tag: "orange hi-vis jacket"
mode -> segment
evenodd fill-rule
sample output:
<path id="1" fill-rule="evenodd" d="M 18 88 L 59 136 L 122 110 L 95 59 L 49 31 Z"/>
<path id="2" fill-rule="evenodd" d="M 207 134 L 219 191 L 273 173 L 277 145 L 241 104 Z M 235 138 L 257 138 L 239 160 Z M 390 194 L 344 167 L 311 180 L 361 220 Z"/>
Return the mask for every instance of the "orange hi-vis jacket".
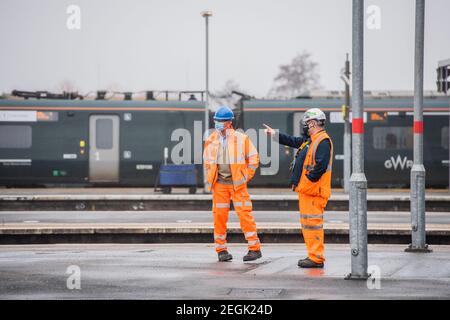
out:
<path id="1" fill-rule="evenodd" d="M 229 154 L 232 182 L 235 190 L 238 190 L 245 186 L 248 181 L 250 181 L 259 165 L 259 154 L 248 136 L 233 129 L 228 129 L 226 140 Z M 204 187 L 209 191 L 217 180 L 218 174 L 218 151 L 221 146 L 220 138 L 220 132 L 214 131 L 205 141 L 203 157 L 207 180 L 207 185 Z"/>
<path id="2" fill-rule="evenodd" d="M 328 200 L 331 194 L 331 183 L 333 152 L 333 145 L 331 139 L 326 132 L 323 130 L 311 136 L 311 142 L 305 159 L 301 177 L 297 190 L 301 194 L 316 197 L 320 197 Z M 330 159 L 329 164 L 327 170 L 321 177 L 318 181 L 314 182 L 310 181 L 306 175 L 311 171 L 315 164 L 315 153 L 318 146 L 320 142 L 325 139 L 329 139 L 331 147 L 330 154 Z"/>

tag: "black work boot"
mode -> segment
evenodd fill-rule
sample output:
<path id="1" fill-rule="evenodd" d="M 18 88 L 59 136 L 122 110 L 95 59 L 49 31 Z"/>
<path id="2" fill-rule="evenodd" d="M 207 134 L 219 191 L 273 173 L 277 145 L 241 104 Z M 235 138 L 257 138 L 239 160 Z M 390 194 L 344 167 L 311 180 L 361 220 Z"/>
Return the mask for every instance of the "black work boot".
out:
<path id="1" fill-rule="evenodd" d="M 226 250 L 222 251 L 221 250 L 218 254 L 218 260 L 221 262 L 233 260 L 231 259 L 233 258 L 232 255 Z"/>
<path id="2" fill-rule="evenodd" d="M 243 257 L 243 261 L 252 261 L 262 257 L 262 254 L 260 250 L 249 250 L 247 254 Z"/>
<path id="3" fill-rule="evenodd" d="M 323 268 L 324 266 L 324 264 L 322 263 L 317 263 L 308 258 L 304 259 L 302 259 L 298 261 L 298 266 L 302 268 Z"/>

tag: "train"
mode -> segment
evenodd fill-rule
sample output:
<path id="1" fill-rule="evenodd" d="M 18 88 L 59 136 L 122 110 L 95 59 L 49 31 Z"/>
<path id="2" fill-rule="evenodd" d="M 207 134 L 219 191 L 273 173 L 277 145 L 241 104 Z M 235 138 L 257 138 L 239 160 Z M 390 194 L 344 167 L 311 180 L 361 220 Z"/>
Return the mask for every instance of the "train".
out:
<path id="1" fill-rule="evenodd" d="M 194 99 L 187 101 L 125 100 L 35 99 L 8 99 L 0 99 L 0 186 L 7 187 L 88 187 L 105 186 L 128 187 L 154 187 L 157 183 L 159 170 L 163 164 L 195 164 L 197 168 L 197 183 L 199 188 L 203 185 L 201 152 L 204 135 L 205 103 Z M 343 188 L 343 146 L 344 124 L 342 112 L 343 96 L 309 96 L 286 100 L 265 100 L 246 97 L 239 100 L 236 109 L 235 127 L 248 133 L 261 155 L 261 165 L 251 183 L 251 187 L 288 187 L 289 167 L 296 150 L 282 146 L 263 135 L 263 123 L 291 135 L 300 135 L 300 119 L 307 108 L 320 107 L 327 115 L 326 129 L 333 140 L 334 148 L 332 183 L 333 188 Z M 364 100 L 364 120 L 365 124 L 364 149 L 365 155 L 364 166 L 369 188 L 408 188 L 410 183 L 410 171 L 413 161 L 413 97 L 375 96 L 366 96 Z M 424 96 L 424 162 L 427 188 L 446 188 L 449 184 L 449 131 L 450 97 L 439 95 Z M 213 111 L 208 111 L 210 128 Z"/>

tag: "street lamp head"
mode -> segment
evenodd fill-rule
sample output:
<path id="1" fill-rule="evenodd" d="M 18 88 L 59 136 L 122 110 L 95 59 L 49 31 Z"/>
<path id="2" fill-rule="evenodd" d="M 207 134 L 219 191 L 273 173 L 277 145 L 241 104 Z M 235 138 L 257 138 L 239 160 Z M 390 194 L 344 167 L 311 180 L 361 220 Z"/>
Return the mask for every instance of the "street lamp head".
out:
<path id="1" fill-rule="evenodd" d="M 201 14 L 202 16 L 206 18 L 207 17 L 213 16 L 212 15 L 212 11 L 208 10 L 204 10 L 206 11 L 202 11 Z"/>

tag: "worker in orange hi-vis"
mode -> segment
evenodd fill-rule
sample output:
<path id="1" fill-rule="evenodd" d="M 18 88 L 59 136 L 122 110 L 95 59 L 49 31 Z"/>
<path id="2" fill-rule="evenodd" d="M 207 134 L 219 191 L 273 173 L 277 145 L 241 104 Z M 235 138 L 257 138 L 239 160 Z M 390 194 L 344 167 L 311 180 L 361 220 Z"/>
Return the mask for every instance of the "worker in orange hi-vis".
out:
<path id="1" fill-rule="evenodd" d="M 325 207 L 331 194 L 331 182 L 333 151 L 333 145 L 331 139 L 325 130 L 325 126 L 326 116 L 319 108 L 313 108 L 305 111 L 302 121 L 303 135 L 295 137 L 280 133 L 265 124 L 266 133 L 281 144 L 289 146 L 297 149 L 296 157 L 291 165 L 291 188 L 299 194 L 299 203 L 300 219 L 303 237 L 307 248 L 308 257 L 298 261 L 298 266 L 302 268 L 323 268 L 325 259 L 324 254 L 324 242 L 323 215 Z"/>
<path id="2" fill-rule="evenodd" d="M 248 253 L 243 257 L 243 261 L 252 261 L 261 257 L 260 243 L 257 233 L 256 223 L 252 215 L 252 203 L 247 190 L 247 183 L 252 179 L 259 164 L 259 154 L 248 136 L 233 129 L 232 122 L 234 115 L 230 107 L 222 106 L 215 113 L 214 118 L 216 130 L 206 139 L 204 147 L 204 162 L 207 184 L 205 188 L 213 193 L 214 240 L 219 261 L 229 261 L 233 258 L 227 249 L 227 224 L 230 207 L 230 200 L 233 200 L 233 204 L 240 221 L 240 225 L 248 244 Z"/>

